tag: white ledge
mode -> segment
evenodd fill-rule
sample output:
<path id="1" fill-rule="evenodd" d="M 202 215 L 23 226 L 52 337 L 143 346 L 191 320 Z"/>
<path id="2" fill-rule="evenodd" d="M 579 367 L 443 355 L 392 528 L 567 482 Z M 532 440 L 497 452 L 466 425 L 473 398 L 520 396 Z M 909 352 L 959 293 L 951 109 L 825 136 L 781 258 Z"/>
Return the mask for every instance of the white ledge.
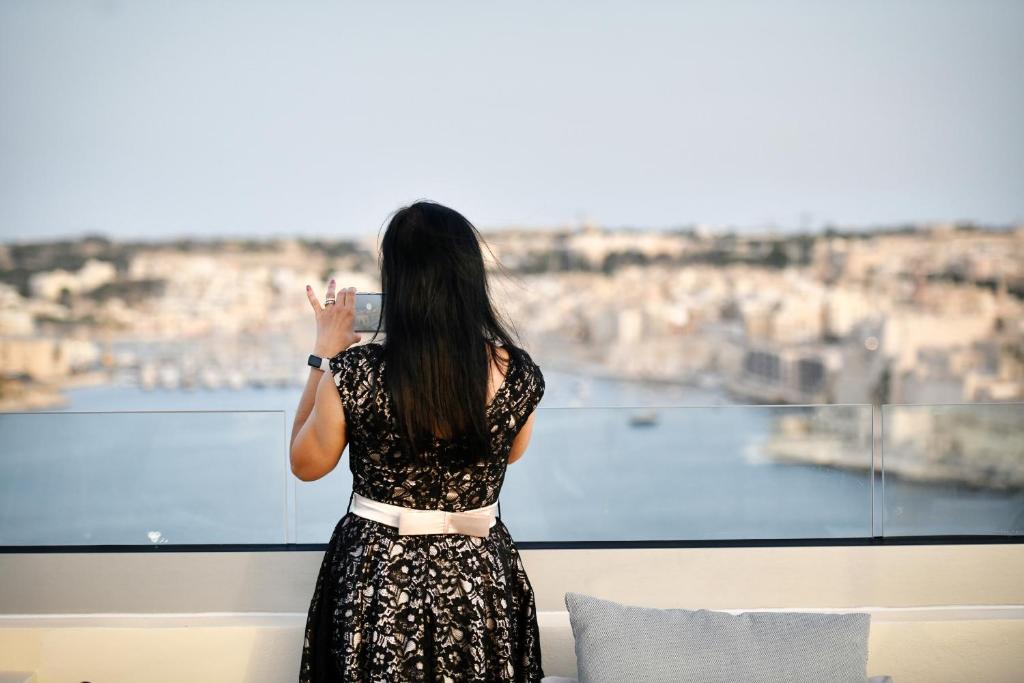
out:
<path id="1" fill-rule="evenodd" d="M 82 614 L 16 614 L 0 615 L 0 628 L 118 628 L 257 627 L 286 628 L 305 625 L 307 614 L 298 612 L 200 612 L 196 613 L 104 613 Z M 869 606 L 853 608 L 738 608 L 715 610 L 737 614 L 743 612 L 782 612 L 793 611 L 823 613 L 867 612 L 871 614 L 872 621 L 901 621 L 934 622 L 973 620 L 1024 620 L 1024 605 L 940 605 L 942 606 L 894 607 Z M 538 611 L 538 621 L 543 624 L 569 624 L 568 611 Z"/>

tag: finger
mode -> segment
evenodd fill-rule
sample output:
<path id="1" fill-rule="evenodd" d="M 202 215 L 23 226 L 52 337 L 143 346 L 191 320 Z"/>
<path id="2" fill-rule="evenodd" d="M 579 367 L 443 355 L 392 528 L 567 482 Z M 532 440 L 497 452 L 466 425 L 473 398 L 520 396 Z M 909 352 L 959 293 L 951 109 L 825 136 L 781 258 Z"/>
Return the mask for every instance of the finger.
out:
<path id="1" fill-rule="evenodd" d="M 329 282 L 327 288 L 326 299 L 336 298 L 335 290 L 336 284 L 335 279 L 332 278 Z"/>
<path id="2" fill-rule="evenodd" d="M 354 310 L 355 307 L 356 289 L 355 287 L 350 287 L 345 289 L 345 299 L 343 305 L 349 308 Z"/>
<path id="3" fill-rule="evenodd" d="M 311 286 L 307 285 L 306 290 L 307 297 L 314 311 L 318 314 L 322 309 L 321 304 L 315 295 Z"/>

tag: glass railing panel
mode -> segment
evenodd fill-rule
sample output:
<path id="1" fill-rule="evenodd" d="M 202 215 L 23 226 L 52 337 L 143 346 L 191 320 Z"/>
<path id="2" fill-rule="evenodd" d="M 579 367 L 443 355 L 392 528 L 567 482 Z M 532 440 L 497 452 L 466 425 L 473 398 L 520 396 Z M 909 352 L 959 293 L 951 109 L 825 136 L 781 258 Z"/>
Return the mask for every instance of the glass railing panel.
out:
<path id="1" fill-rule="evenodd" d="M 886 476 L 871 487 L 871 406 L 862 405 L 587 408 L 540 408 L 528 452 L 508 469 L 501 498 L 503 519 L 517 541 L 610 541 L 862 537 L 871 536 L 873 497 L 879 501 L 885 536 L 952 534 L 1023 535 L 1024 519 L 1024 403 L 994 404 L 883 406 L 880 424 Z M 0 545 L 325 543 L 347 507 L 352 482 L 347 450 L 334 471 L 317 482 L 300 482 L 290 474 L 283 411 L 0 413 Z"/>
<path id="2" fill-rule="evenodd" d="M 528 452 L 508 469 L 500 500 L 503 520 L 516 541 L 609 541 L 836 537 L 866 537 L 871 535 L 871 405 L 819 405 L 815 406 L 745 406 L 630 408 L 539 408 Z M 319 482 L 296 484 L 297 539 L 301 542 L 326 542 L 347 507 L 351 482 L 347 451 L 335 471 Z"/>
<path id="3" fill-rule="evenodd" d="M 295 490 L 295 537 L 297 543 L 325 543 L 329 541 L 334 529 L 340 520 L 345 515 L 352 492 L 353 478 L 350 468 L 350 448 L 346 448 L 334 470 L 322 478 L 311 482 L 296 480 L 293 485 Z"/>
<path id="4" fill-rule="evenodd" d="M 286 543 L 286 476 L 292 476 L 287 468 L 283 411 L 197 412 L 49 412 L 0 414 L 0 545 L 159 545 L 239 543 Z"/>
<path id="5" fill-rule="evenodd" d="M 885 536 L 929 535 L 1024 535 L 1024 402 L 929 405 L 884 405 L 882 409 L 883 528 Z"/>

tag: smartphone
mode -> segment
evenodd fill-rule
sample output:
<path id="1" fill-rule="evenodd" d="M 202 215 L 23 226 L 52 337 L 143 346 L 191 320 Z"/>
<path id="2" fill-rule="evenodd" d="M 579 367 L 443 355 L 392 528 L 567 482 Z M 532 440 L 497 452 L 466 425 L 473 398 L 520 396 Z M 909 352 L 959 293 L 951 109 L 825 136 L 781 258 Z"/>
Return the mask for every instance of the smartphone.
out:
<path id="1" fill-rule="evenodd" d="M 355 296 L 355 309 L 354 332 L 377 332 L 378 323 L 382 324 L 380 332 L 384 332 L 381 316 L 382 306 L 382 293 L 363 293 L 357 292 Z"/>

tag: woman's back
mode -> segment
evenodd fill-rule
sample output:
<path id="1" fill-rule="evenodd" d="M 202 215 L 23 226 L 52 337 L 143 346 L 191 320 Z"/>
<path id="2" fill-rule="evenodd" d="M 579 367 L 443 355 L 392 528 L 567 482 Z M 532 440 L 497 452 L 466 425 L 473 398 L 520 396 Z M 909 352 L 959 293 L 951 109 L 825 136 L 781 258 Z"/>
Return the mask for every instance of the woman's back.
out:
<path id="1" fill-rule="evenodd" d="M 491 303 L 480 235 L 464 216 L 453 210 L 430 202 L 418 202 L 395 213 L 381 242 L 381 325 L 391 342 L 356 344 L 354 287 L 335 299 L 331 281 L 323 308 L 310 291 L 318 329 L 315 357 L 330 358 L 328 371 L 307 385 L 315 388 L 315 402 L 293 438 L 293 470 L 308 482 L 331 471 L 347 447 L 354 484 L 348 510 L 335 527 L 327 547 L 310 604 L 300 669 L 300 683 L 339 681 L 539 683 L 543 675 L 534 593 L 519 553 L 496 505 L 509 461 L 519 457 L 533 428 L 532 416 L 545 391 L 540 368 L 517 343 Z M 506 356 L 501 378 L 496 382 L 496 356 Z M 309 387 L 299 407 L 309 404 Z"/>
<path id="2" fill-rule="evenodd" d="M 458 439 L 435 438 L 422 462 L 410 462 L 402 454 L 391 402 L 383 382 L 385 363 L 382 343 L 369 343 L 349 348 L 331 360 L 331 370 L 344 408 L 354 492 L 375 500 L 414 508 L 458 511 L 485 506 L 496 502 L 504 477 L 510 452 L 517 436 L 543 397 L 545 386 L 543 373 L 525 350 L 517 348 L 508 351 L 507 369 L 485 409 L 490 430 L 490 451 L 479 456 L 473 465 L 463 466 Z"/>
<path id="3" fill-rule="evenodd" d="M 500 515 L 485 537 L 454 533 L 400 535 L 396 527 L 349 512 L 339 521 L 328 544 L 310 606 L 301 661 L 300 683 L 342 680 L 538 682 L 544 677 L 533 589 L 513 540 Z M 414 463 L 403 459 L 383 377 L 385 366 L 382 344 L 370 343 L 352 347 L 331 359 L 330 368 L 343 403 L 353 476 L 353 492 L 380 502 L 411 508 L 461 511 L 490 505 L 499 495 L 513 442 L 544 394 L 544 378 L 539 368 L 522 349 L 510 349 L 506 373 L 486 408 L 492 447 L 473 464 L 464 466 L 454 452 L 457 442 L 435 437 L 426 458 Z"/>

